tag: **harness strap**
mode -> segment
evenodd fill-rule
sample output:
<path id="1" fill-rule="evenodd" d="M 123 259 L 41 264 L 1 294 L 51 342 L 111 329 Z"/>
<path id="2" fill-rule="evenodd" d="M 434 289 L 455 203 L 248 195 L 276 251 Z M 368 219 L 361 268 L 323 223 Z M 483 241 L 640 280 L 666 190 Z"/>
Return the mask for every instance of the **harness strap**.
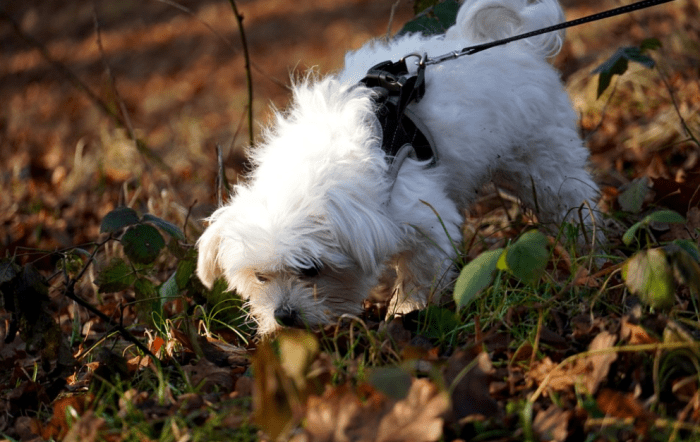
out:
<path id="1" fill-rule="evenodd" d="M 431 137 L 426 128 L 408 107 L 413 102 L 419 102 L 425 94 L 425 64 L 419 63 L 416 75 L 409 75 L 406 63 L 406 58 L 418 54 L 410 54 L 397 62 L 387 61 L 381 62 L 370 69 L 367 74 L 360 82 L 374 91 L 374 100 L 376 107 L 375 114 L 382 129 L 382 148 L 391 160 L 389 173 L 395 178 L 402 163 L 405 158 L 412 156 L 421 161 L 432 160 L 433 165 L 437 160 L 437 156 L 434 150 Z"/>

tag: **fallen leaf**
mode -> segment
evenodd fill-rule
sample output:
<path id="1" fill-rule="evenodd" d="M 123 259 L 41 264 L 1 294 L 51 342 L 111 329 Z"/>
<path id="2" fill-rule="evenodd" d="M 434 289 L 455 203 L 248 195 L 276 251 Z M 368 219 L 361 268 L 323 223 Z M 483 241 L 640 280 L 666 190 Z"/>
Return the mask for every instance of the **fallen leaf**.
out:
<path id="1" fill-rule="evenodd" d="M 312 396 L 308 399 L 305 430 L 308 440 L 316 442 L 347 441 L 374 441 L 381 442 L 400 441 L 411 442 L 440 440 L 444 421 L 443 416 L 449 405 L 447 395 L 426 379 L 414 380 L 405 398 L 398 401 L 392 399 L 366 386 L 363 390 L 366 394 L 364 401 L 360 401 L 357 394 L 347 384 L 328 390 L 322 397 Z"/>
<path id="2" fill-rule="evenodd" d="M 617 358 L 617 353 L 613 351 L 606 353 L 590 355 L 584 358 L 586 364 L 591 367 L 590 373 L 585 382 L 585 386 L 590 394 L 594 394 L 602 382 L 604 381 L 608 374 L 610 366 Z M 606 331 L 601 331 L 594 339 L 589 346 L 589 350 L 592 351 L 611 349 L 618 339 L 616 335 Z"/>
<path id="3" fill-rule="evenodd" d="M 394 441 L 435 441 L 441 438 L 443 431 L 443 416 L 450 404 L 446 394 L 440 391 L 436 386 L 426 379 L 416 379 L 413 383 L 406 398 L 396 403 L 391 410 L 381 421 L 377 433 L 376 440 L 385 442 Z"/>
<path id="4" fill-rule="evenodd" d="M 452 402 L 452 418 L 457 421 L 467 416 L 477 414 L 487 417 L 492 417 L 498 413 L 498 405 L 489 393 L 489 378 L 494 370 L 487 352 L 475 348 L 467 350 L 457 351 L 449 358 L 443 370 L 444 383 L 452 392 L 451 396 Z"/>
<path id="5" fill-rule="evenodd" d="M 645 329 L 639 325 L 633 324 L 623 318 L 620 333 L 621 340 L 627 341 L 631 345 L 659 343 L 659 340 L 649 335 Z"/>
<path id="6" fill-rule="evenodd" d="M 301 401 L 298 393 L 295 389 L 293 383 L 285 373 L 271 343 L 266 341 L 258 346 L 252 358 L 252 365 L 255 375 L 253 393 L 253 408 L 254 422 L 268 435 L 275 441 L 292 429 L 295 424 L 294 417 L 300 414 Z"/>
<path id="7" fill-rule="evenodd" d="M 548 389 L 554 391 L 566 391 L 581 382 L 590 394 L 594 394 L 607 377 L 611 365 L 617 358 L 617 353 L 612 351 L 608 352 L 587 355 L 581 358 L 573 360 L 570 364 L 560 367 L 547 357 L 540 362 L 536 362 L 531 370 L 526 374 L 538 385 L 546 381 Z M 602 330 L 593 340 L 589 346 L 589 351 L 611 349 L 617 341 L 617 335 Z"/>
<path id="8" fill-rule="evenodd" d="M 219 367 L 206 359 L 201 359 L 194 365 L 182 366 L 183 370 L 189 377 L 191 385 L 198 388 L 203 392 L 224 391 L 230 391 L 234 386 L 234 376 L 230 368 L 223 367 Z"/>
<path id="9" fill-rule="evenodd" d="M 535 432 L 541 441 L 550 441 L 561 442 L 567 439 L 568 433 L 568 427 L 569 421 L 572 415 L 572 410 L 564 410 L 553 404 L 546 410 L 540 410 L 535 417 L 532 425 Z"/>
<path id="10" fill-rule="evenodd" d="M 627 418 L 634 418 L 634 427 L 640 436 L 646 435 L 650 425 L 650 423 L 654 421 L 655 417 L 653 413 L 645 409 L 634 397 L 633 393 L 625 393 L 605 388 L 600 391 L 596 398 L 597 405 L 605 415 L 622 419 Z"/>

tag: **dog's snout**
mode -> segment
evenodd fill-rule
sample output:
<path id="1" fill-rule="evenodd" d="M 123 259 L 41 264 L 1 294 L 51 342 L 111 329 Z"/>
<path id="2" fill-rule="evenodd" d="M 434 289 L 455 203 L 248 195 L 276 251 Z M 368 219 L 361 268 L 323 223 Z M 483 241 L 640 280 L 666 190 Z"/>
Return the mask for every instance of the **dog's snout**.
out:
<path id="1" fill-rule="evenodd" d="M 274 316 L 277 323 L 283 326 L 290 327 L 298 327 L 301 323 L 299 314 L 295 310 L 282 307 L 275 309 Z"/>

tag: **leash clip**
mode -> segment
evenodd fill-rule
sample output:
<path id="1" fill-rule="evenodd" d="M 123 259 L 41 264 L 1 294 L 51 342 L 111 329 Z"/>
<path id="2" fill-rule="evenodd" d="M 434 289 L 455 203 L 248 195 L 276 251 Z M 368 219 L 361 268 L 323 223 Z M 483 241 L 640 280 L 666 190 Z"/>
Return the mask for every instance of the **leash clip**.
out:
<path id="1" fill-rule="evenodd" d="M 419 54 L 421 53 L 415 52 L 414 53 L 410 53 L 401 58 L 400 62 L 404 63 L 405 65 L 407 58 L 414 57 L 418 58 L 418 60 L 415 65 L 417 65 L 419 70 L 424 69 L 425 69 L 427 60 L 428 60 L 427 53 Z"/>

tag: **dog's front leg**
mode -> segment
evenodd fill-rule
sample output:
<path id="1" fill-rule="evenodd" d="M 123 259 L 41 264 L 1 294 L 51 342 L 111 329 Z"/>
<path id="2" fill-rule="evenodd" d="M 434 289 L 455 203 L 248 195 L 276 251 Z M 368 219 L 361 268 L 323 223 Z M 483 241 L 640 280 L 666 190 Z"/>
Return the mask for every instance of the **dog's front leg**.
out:
<path id="1" fill-rule="evenodd" d="M 439 168 L 428 168 L 419 162 L 407 160 L 400 172 L 394 185 L 390 201 L 389 211 L 397 223 L 405 229 L 403 250 L 390 258 L 380 279 L 375 295 L 391 297 L 389 314 L 404 313 L 424 307 L 430 303 L 440 301 L 442 291 L 453 282 L 455 274 L 454 261 L 457 257 L 457 247 L 462 241 L 460 225 L 464 222 L 455 202 L 447 196 L 445 179 Z"/>

